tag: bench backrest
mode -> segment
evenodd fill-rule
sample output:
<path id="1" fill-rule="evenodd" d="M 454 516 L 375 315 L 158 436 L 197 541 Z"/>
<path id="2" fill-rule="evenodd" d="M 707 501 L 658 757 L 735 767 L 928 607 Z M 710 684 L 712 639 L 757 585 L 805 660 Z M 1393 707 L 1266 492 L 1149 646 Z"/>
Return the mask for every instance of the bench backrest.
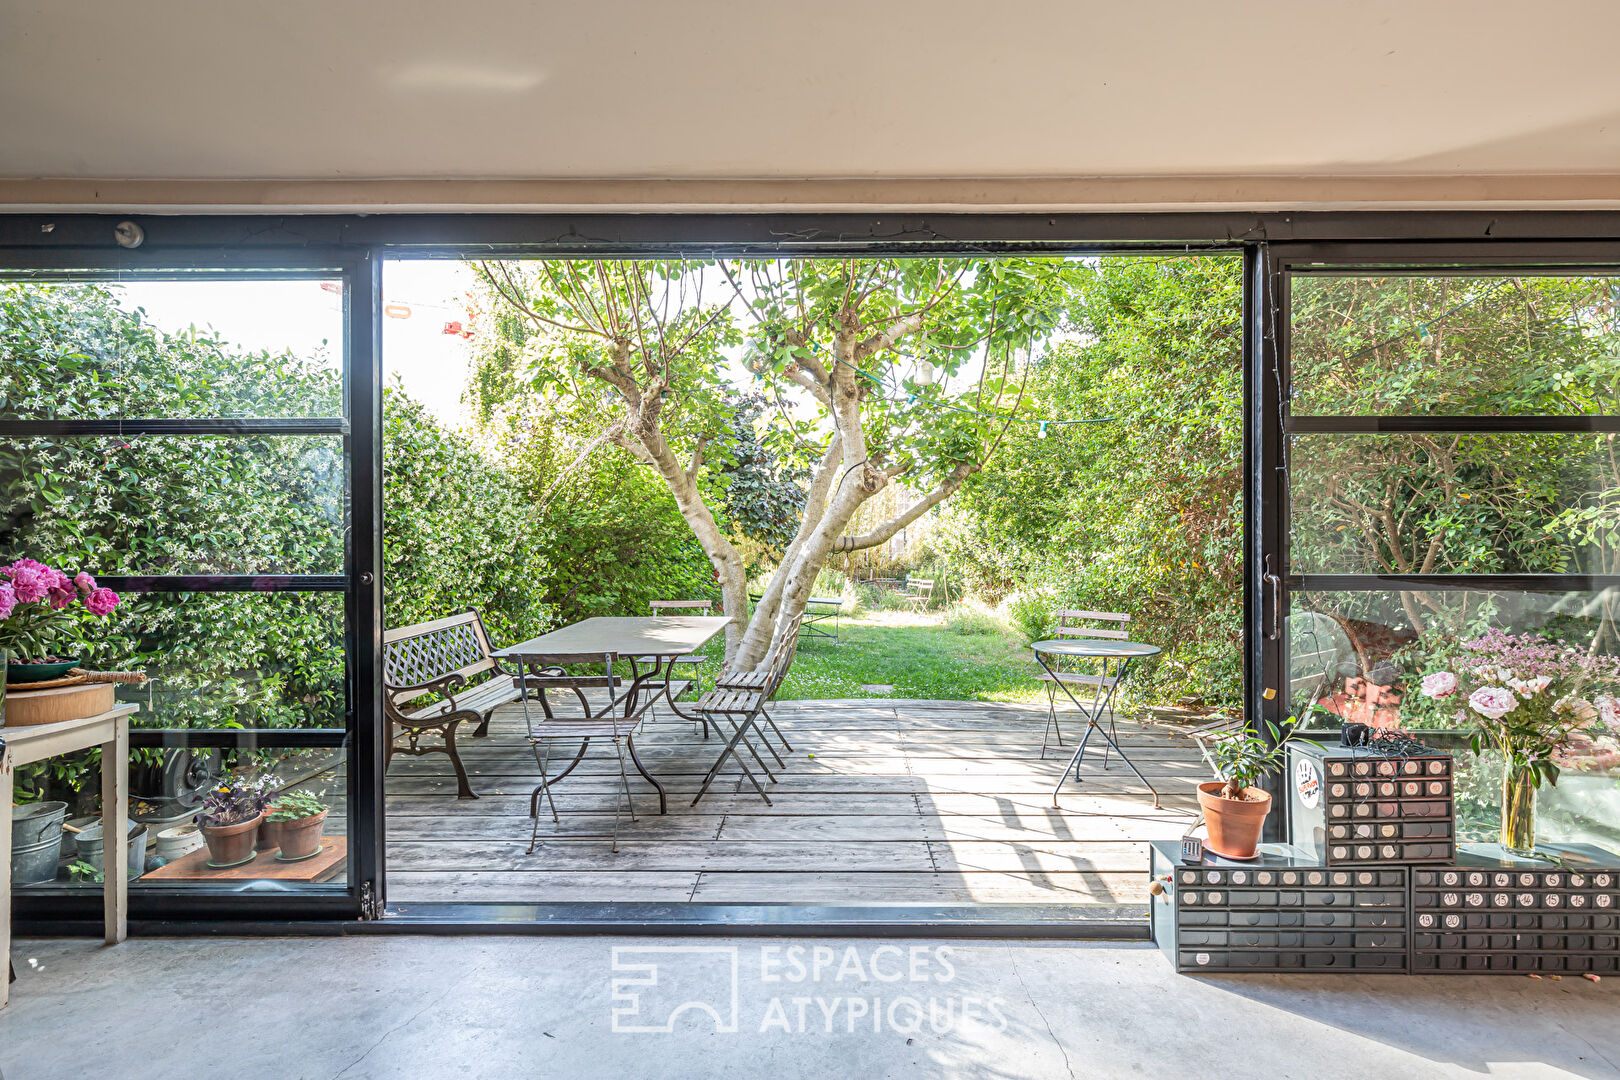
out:
<path id="1" fill-rule="evenodd" d="M 1080 609 L 1060 609 L 1053 613 L 1058 617 L 1057 633 L 1059 637 L 1129 640 L 1129 633 L 1120 627 L 1131 619 L 1130 614 L 1093 611 Z M 1089 622 L 1100 622 L 1114 625 L 1106 627 L 1082 625 Z"/>
<path id="2" fill-rule="evenodd" d="M 470 681 L 475 676 L 495 668 L 488 636 L 476 611 L 468 611 L 457 615 L 386 631 L 384 635 L 383 678 L 385 690 L 391 698 L 417 696 L 406 692 L 454 674 Z"/>
<path id="3" fill-rule="evenodd" d="M 935 583 L 934 579 L 908 577 L 906 582 L 908 590 L 917 595 L 930 596 Z"/>

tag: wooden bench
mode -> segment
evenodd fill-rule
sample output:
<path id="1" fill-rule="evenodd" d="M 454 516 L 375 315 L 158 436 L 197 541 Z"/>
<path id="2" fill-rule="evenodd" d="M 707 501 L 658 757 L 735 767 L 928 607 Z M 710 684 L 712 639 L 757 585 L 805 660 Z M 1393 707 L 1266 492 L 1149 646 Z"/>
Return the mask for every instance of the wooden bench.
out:
<path id="1" fill-rule="evenodd" d="M 479 720 L 474 737 L 486 736 L 491 712 L 500 705 L 519 700 L 522 692 L 513 672 L 505 670 L 492 658 L 490 640 L 476 611 L 469 612 L 384 632 L 384 706 L 387 731 L 385 770 L 396 752 L 417 756 L 443 752 L 450 758 L 457 777 L 459 798 L 476 799 L 455 744 L 455 731 L 462 722 Z M 421 736 L 429 731 L 441 735 L 443 745 L 420 745 Z M 492 677 L 474 685 L 470 681 L 488 672 Z M 399 735 L 405 734 L 408 746 L 396 746 Z M 419 699 L 438 698 L 423 705 Z"/>

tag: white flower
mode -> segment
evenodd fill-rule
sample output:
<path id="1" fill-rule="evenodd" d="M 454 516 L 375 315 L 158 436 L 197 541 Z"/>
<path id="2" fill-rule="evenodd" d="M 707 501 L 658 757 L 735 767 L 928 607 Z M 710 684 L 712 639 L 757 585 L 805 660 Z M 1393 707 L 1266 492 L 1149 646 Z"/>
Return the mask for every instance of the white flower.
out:
<path id="1" fill-rule="evenodd" d="M 1517 707 L 1518 701 L 1509 690 L 1487 686 L 1475 690 L 1469 697 L 1469 706 L 1476 712 L 1492 720 L 1498 720 Z"/>
<path id="2" fill-rule="evenodd" d="M 1528 680 L 1510 680 L 1510 684 L 1515 692 L 1522 698 L 1530 698 L 1543 691 L 1551 684 L 1552 680 L 1549 676 L 1541 676 Z"/>
<path id="3" fill-rule="evenodd" d="M 1422 680 L 1420 689 L 1424 696 L 1437 699 L 1449 696 L 1457 690 L 1458 681 L 1456 675 L 1450 672 L 1439 672 L 1425 676 Z"/>
<path id="4" fill-rule="evenodd" d="M 1595 704 L 1603 723 L 1612 730 L 1620 726 L 1620 702 L 1612 695 L 1605 694 L 1597 697 Z"/>

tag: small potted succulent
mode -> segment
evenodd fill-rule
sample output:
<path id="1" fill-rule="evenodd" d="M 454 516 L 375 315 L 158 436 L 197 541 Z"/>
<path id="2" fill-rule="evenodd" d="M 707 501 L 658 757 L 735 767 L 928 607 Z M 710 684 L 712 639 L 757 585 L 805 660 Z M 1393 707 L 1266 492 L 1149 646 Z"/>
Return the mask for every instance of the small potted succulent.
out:
<path id="1" fill-rule="evenodd" d="M 64 675 L 80 661 L 76 656 L 60 655 L 60 640 L 70 634 L 84 611 L 99 618 L 108 615 L 120 602 L 115 592 L 99 586 L 91 575 L 82 571 L 72 576 L 31 559 L 22 559 L 0 569 L 0 655 L 9 654 L 5 681 L 15 683 L 47 681 Z"/>
<path id="2" fill-rule="evenodd" d="M 304 791 L 280 793 L 269 807 L 264 826 L 272 831 L 272 839 L 265 842 L 266 850 L 272 843 L 280 848 L 277 858 L 282 861 L 291 862 L 312 857 L 322 851 L 321 840 L 323 827 L 329 808 L 319 793 Z"/>
<path id="3" fill-rule="evenodd" d="M 1208 832 L 1205 848 L 1224 858 L 1246 860 L 1255 858 L 1265 821 L 1272 804 L 1272 795 L 1255 784 L 1261 777 L 1276 772 L 1286 757 L 1288 742 L 1295 738 L 1299 719 L 1291 717 L 1280 726 L 1266 722 L 1270 740 L 1243 726 L 1210 746 L 1219 779 L 1199 784 L 1197 794 Z"/>
<path id="4" fill-rule="evenodd" d="M 202 833 L 210 855 L 206 865 L 214 869 L 224 869 L 246 863 L 257 855 L 256 842 L 259 827 L 272 794 L 268 790 L 268 778 L 248 779 L 238 777 L 227 780 L 208 793 L 195 820 Z"/>

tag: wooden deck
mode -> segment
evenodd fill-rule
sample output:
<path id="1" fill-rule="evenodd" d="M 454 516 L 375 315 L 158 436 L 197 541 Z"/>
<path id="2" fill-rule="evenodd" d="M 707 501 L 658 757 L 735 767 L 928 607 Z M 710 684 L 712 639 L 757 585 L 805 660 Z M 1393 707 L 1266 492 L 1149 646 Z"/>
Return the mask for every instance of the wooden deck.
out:
<path id="1" fill-rule="evenodd" d="M 774 808 L 733 781 L 716 784 L 695 809 L 688 804 L 722 744 L 663 712 L 636 739 L 643 762 L 669 789 L 669 813 L 659 816 L 655 792 L 632 772 L 638 819 L 622 821 L 616 855 L 605 840 L 576 836 L 610 829 L 619 776 L 611 744 L 593 748 L 583 764 L 554 789 L 563 826 L 543 820 L 544 844 L 530 856 L 528 803 L 538 775 L 517 705 L 499 710 L 485 739 L 462 738 L 462 753 L 480 800 L 461 801 L 445 756 L 396 757 L 387 781 L 389 903 L 451 901 L 868 904 L 1067 903 L 1111 906 L 1119 916 L 1139 913 L 1146 901 L 1148 840 L 1179 838 L 1197 813 L 1192 785 L 1207 775 L 1191 742 L 1163 728 L 1120 724 L 1122 741 L 1143 772 L 1164 794 L 1162 811 L 1118 759 L 1105 771 L 1089 747 L 1082 782 L 1066 784 L 1058 811 L 1049 796 L 1068 751 L 1040 753 L 1045 707 L 962 702 L 860 700 L 781 703 L 772 710 L 795 750 L 771 791 Z"/>

